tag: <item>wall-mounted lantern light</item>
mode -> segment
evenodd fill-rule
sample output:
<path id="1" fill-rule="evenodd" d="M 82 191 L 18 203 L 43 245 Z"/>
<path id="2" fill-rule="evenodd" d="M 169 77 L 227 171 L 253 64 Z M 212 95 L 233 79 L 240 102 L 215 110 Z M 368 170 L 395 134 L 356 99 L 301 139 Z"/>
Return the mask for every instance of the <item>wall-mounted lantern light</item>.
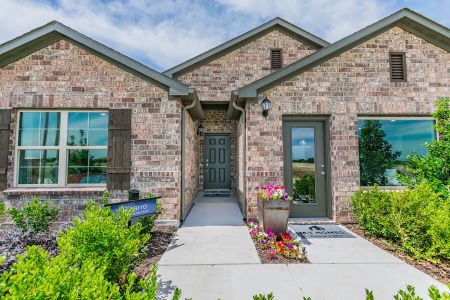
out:
<path id="1" fill-rule="evenodd" d="M 200 122 L 200 124 L 197 129 L 197 134 L 199 135 L 203 134 L 204 128 L 202 124 Z"/>
<path id="2" fill-rule="evenodd" d="M 263 108 L 262 115 L 265 117 L 269 116 L 268 115 L 268 113 L 271 107 L 271 102 L 265 95 L 264 98 L 261 103 Z"/>

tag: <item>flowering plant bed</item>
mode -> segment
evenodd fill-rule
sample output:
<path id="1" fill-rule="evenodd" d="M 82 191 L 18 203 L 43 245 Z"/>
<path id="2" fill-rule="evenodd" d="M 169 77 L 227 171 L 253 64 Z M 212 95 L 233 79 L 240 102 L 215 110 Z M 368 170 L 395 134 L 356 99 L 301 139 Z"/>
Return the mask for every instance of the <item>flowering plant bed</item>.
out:
<path id="1" fill-rule="evenodd" d="M 266 264 L 293 263 L 307 263 L 306 252 L 304 247 L 299 239 L 295 239 L 291 235 L 282 233 L 280 239 L 277 239 L 277 237 L 272 231 L 264 232 L 261 226 L 257 222 L 251 221 L 248 225 L 250 235 L 254 243 L 261 261 Z"/>

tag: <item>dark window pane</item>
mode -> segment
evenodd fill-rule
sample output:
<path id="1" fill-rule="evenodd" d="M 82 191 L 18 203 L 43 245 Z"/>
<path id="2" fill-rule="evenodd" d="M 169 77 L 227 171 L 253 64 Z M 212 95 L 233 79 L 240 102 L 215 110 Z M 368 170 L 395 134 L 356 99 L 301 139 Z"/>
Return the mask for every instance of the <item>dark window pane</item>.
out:
<path id="1" fill-rule="evenodd" d="M 87 150 L 69 150 L 68 159 L 68 163 L 69 167 L 83 166 L 87 167 L 89 164 L 89 151 Z"/>
<path id="2" fill-rule="evenodd" d="M 99 184 L 106 183 L 107 149 L 103 150 L 69 150 L 69 157 L 68 182 L 70 184 Z"/>
<path id="3" fill-rule="evenodd" d="M 101 166 L 106 167 L 107 165 L 107 151 L 106 149 L 104 150 L 89 150 L 89 156 L 90 160 L 89 162 L 89 166 Z"/>
<path id="4" fill-rule="evenodd" d="M 97 184 L 101 184 L 106 183 L 107 180 L 106 169 L 105 167 L 90 167 L 89 170 L 89 174 L 87 178 L 86 179 L 87 182 L 82 182 L 84 183 Z"/>
<path id="5" fill-rule="evenodd" d="M 292 176 L 294 200 L 303 202 L 304 203 L 315 203 L 315 141 L 314 128 L 292 128 L 291 134 L 292 138 Z"/>
<path id="6" fill-rule="evenodd" d="M 58 181 L 58 162 L 59 150 L 19 150 L 19 165 L 18 184 L 56 184 Z"/>
<path id="7" fill-rule="evenodd" d="M 58 182 L 58 168 L 56 167 L 42 167 L 40 170 L 40 184 L 57 184 Z"/>
<path id="8" fill-rule="evenodd" d="M 23 167 L 25 168 L 20 167 L 19 170 L 18 184 L 38 184 L 39 182 L 39 168 L 29 168 Z"/>
<path id="9" fill-rule="evenodd" d="M 431 142 L 435 137 L 435 133 L 432 127 L 434 122 L 433 120 L 358 120 L 358 130 L 361 185 L 366 186 L 377 184 L 383 186 L 391 186 L 402 185 L 396 177 L 400 174 L 406 174 L 406 165 L 407 157 L 414 152 L 422 155 L 426 155 L 427 151 L 423 145 L 427 142 Z"/>
<path id="10" fill-rule="evenodd" d="M 69 167 L 68 170 L 68 175 L 67 180 L 68 184 L 78 184 L 83 183 L 85 182 L 88 175 L 88 168 L 86 167 Z"/>

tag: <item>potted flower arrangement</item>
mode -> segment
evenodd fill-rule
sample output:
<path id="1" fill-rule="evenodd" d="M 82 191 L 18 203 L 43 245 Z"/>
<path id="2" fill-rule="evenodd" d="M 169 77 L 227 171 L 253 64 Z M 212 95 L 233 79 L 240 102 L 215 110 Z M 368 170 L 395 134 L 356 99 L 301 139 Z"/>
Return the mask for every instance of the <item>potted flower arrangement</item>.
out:
<path id="1" fill-rule="evenodd" d="M 289 216 L 292 203 L 292 198 L 287 193 L 284 186 L 280 185 L 268 185 L 266 186 L 261 186 L 256 188 L 256 191 L 258 199 L 258 206 L 259 222 L 265 232 L 271 231 L 278 236 L 286 231 Z"/>

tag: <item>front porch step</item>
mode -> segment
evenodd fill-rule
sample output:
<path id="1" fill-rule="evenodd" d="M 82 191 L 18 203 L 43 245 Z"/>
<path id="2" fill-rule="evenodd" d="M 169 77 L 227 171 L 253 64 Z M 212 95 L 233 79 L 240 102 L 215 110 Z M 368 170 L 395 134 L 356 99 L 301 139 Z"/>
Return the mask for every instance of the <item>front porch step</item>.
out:
<path id="1" fill-rule="evenodd" d="M 209 190 L 204 190 L 202 194 L 203 197 L 229 197 L 233 195 L 233 192 L 229 189 L 207 189 Z"/>
<path id="2" fill-rule="evenodd" d="M 288 223 L 288 225 L 305 225 L 324 224 L 335 224 L 335 221 L 331 219 L 324 217 L 319 217 L 315 218 L 289 218 Z"/>

